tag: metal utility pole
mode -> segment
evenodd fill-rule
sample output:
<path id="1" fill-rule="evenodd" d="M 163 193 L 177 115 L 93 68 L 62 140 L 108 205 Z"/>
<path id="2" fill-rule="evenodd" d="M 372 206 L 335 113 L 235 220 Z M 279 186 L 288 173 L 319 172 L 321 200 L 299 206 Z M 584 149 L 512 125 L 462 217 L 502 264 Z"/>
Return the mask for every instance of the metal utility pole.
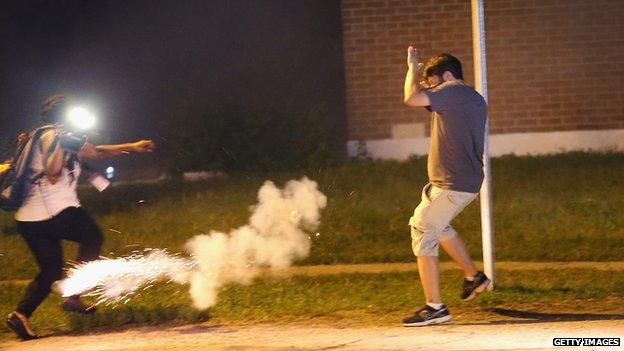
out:
<path id="1" fill-rule="evenodd" d="M 493 290 L 495 283 L 495 274 L 494 234 L 492 200 L 492 190 L 491 173 L 489 151 L 489 122 L 486 122 L 485 133 L 485 145 L 483 159 L 485 176 L 480 193 L 481 218 L 482 228 L 482 236 L 484 272 L 492 281 L 488 289 Z M 486 51 L 484 20 L 484 11 L 483 0 L 471 0 L 473 43 L 474 71 L 475 81 L 475 88 L 484 98 L 488 102 Z"/>

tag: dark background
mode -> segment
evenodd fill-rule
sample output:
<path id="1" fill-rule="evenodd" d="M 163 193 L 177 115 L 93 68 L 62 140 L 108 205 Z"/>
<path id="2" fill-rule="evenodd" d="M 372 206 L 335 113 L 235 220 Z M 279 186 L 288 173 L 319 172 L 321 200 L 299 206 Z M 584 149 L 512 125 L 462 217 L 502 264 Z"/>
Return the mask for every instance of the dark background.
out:
<path id="1" fill-rule="evenodd" d="M 118 142 L 132 139 L 150 137 L 160 144 L 167 144 L 159 137 L 158 122 L 177 118 L 181 111 L 208 104 L 226 101 L 248 107 L 287 106 L 291 110 L 322 109 L 324 118 L 332 123 L 333 136 L 337 141 L 344 137 L 344 83 L 340 10 L 340 1 L 239 1 L 90 1 L 4 1 L 0 13 L 0 136 L 5 139 L 13 136 L 17 131 L 30 128 L 38 121 L 37 116 L 41 102 L 49 95 L 60 92 L 84 99 L 97 112 L 100 135 L 92 140 L 103 142 Z"/>

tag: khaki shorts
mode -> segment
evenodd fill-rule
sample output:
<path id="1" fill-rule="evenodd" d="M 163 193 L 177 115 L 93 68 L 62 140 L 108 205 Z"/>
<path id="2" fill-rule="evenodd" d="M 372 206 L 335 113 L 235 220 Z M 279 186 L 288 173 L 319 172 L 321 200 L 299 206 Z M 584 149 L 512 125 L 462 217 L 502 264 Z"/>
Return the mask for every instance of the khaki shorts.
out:
<path id="1" fill-rule="evenodd" d="M 411 228 L 412 247 L 413 251 L 416 256 L 438 256 L 439 241 L 449 239 L 457 235 L 457 233 L 450 224 L 453 219 L 471 202 L 477 197 L 478 193 L 470 193 L 438 188 L 429 183 L 423 189 L 421 202 L 414 211 L 414 215 L 410 219 L 409 224 Z"/>

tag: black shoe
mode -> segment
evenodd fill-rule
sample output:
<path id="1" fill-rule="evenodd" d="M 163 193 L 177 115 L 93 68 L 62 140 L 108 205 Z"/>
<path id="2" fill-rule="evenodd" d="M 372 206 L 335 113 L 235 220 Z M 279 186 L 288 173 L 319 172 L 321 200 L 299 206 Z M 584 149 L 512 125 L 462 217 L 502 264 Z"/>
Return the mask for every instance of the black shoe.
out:
<path id="1" fill-rule="evenodd" d="M 24 316 L 15 312 L 14 312 L 10 314 L 9 313 L 6 323 L 8 327 L 12 330 L 23 340 L 30 340 L 40 338 L 30 327 L 28 323 L 28 319 Z"/>
<path id="2" fill-rule="evenodd" d="M 444 304 L 440 309 L 437 310 L 427 305 L 419 310 L 413 316 L 407 317 L 403 319 L 403 326 L 408 327 L 419 326 L 423 326 L 442 323 L 450 321 L 452 318 L 448 310 Z"/>
<path id="3" fill-rule="evenodd" d="M 479 293 L 483 292 L 490 283 L 490 279 L 482 272 L 479 271 L 475 276 L 473 281 L 470 281 L 464 278 L 463 289 L 461 296 L 462 301 L 469 301 L 475 298 Z"/>
<path id="4" fill-rule="evenodd" d="M 83 314 L 91 314 L 97 311 L 95 305 L 88 306 L 81 300 L 79 296 L 70 296 L 62 303 L 62 307 L 64 311 Z"/>

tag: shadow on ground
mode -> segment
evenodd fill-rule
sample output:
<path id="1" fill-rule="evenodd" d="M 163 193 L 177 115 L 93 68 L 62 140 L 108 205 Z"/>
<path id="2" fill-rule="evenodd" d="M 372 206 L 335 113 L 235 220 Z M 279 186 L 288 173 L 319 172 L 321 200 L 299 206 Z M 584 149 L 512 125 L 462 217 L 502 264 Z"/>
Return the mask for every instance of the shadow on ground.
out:
<path id="1" fill-rule="evenodd" d="M 515 319 L 494 320 L 475 323 L 464 323 L 467 325 L 518 324 L 546 323 L 557 322 L 592 321 L 601 320 L 624 320 L 624 314 L 605 314 L 583 313 L 546 313 L 500 308 L 489 308 L 484 311 Z"/>

